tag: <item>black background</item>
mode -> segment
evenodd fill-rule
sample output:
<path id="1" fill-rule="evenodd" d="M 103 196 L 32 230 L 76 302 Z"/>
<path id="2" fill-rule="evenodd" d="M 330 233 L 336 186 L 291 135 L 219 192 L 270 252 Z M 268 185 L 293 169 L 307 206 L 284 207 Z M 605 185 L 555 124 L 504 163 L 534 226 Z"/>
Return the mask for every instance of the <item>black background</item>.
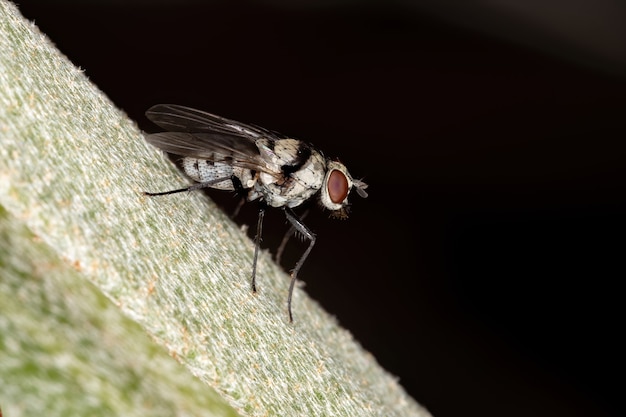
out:
<path id="1" fill-rule="evenodd" d="M 124 6 L 115 3 L 94 5 L 24 1 L 17 6 L 95 83 L 145 130 L 154 130 L 142 114 L 153 103 L 173 103 L 189 105 L 244 122 L 252 123 L 313 142 L 329 156 L 339 156 L 354 176 L 370 183 L 368 200 L 352 196 L 353 210 L 348 221 L 329 220 L 326 213 L 312 211 L 305 223 L 318 233 L 318 243 L 301 273 L 307 291 L 341 322 L 414 397 L 437 417 L 458 415 L 507 416 L 539 415 L 606 416 L 624 413 L 623 392 L 619 380 L 624 375 L 623 309 L 625 180 L 626 84 L 620 67 L 609 70 L 584 59 L 569 60 L 535 48 L 447 22 L 414 10 L 386 7 L 282 7 L 251 3 L 224 3 Z M 279 212 L 266 216 L 265 245 L 274 249 L 287 228 Z M 304 247 L 294 239 L 284 259 L 288 270 Z M 255 206 L 246 208 L 238 220 L 255 225 Z M 228 210 L 235 204 L 230 196 L 213 195 Z"/>

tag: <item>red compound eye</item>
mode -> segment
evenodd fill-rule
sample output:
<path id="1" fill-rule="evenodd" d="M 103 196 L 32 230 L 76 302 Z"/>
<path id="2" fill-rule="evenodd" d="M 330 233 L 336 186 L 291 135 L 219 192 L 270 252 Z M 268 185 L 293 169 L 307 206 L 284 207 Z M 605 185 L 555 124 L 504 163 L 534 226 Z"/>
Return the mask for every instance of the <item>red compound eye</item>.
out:
<path id="1" fill-rule="evenodd" d="M 339 204 L 343 202 L 347 196 L 349 191 L 348 182 L 347 178 L 341 171 L 337 170 L 333 170 L 330 174 L 328 179 L 327 188 L 329 196 L 332 202 L 336 204 Z"/>

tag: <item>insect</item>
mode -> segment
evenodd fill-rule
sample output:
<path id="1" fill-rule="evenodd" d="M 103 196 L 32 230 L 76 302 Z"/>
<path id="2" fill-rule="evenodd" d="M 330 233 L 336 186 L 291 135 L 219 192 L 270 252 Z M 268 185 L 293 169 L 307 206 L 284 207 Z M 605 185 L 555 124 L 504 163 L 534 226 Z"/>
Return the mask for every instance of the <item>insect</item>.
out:
<path id="1" fill-rule="evenodd" d="M 331 211 L 331 217 L 346 218 L 348 211 L 348 196 L 353 187 L 359 196 L 365 198 L 367 185 L 363 181 L 353 178 L 342 163 L 327 158 L 312 145 L 296 139 L 284 137 L 274 132 L 259 127 L 241 123 L 188 107 L 170 104 L 157 104 L 146 111 L 147 118 L 166 131 L 145 136 L 147 142 L 167 153 L 180 157 L 182 169 L 196 183 L 187 187 L 164 192 L 144 193 L 150 197 L 208 188 L 235 191 L 245 196 L 247 201 L 259 201 L 259 208 L 251 280 L 252 291 L 256 293 L 256 271 L 263 219 L 267 207 L 281 208 L 293 229 L 309 241 L 308 246 L 292 270 L 287 302 L 289 321 L 293 322 L 291 303 L 297 275 L 316 242 L 316 236 L 301 220 L 292 209 L 316 197 L 320 206 Z"/>

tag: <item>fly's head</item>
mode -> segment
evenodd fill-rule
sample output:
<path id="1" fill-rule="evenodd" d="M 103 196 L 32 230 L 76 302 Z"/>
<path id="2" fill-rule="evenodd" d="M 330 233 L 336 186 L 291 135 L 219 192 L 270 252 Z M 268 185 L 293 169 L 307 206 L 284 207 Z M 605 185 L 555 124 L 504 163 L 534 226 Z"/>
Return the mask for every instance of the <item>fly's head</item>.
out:
<path id="1" fill-rule="evenodd" d="M 331 211 L 331 217 L 342 219 L 347 218 L 349 205 L 348 200 L 348 196 L 353 187 L 354 187 L 358 195 L 363 198 L 367 197 L 367 192 L 364 190 L 369 186 L 362 181 L 352 178 L 343 164 L 337 161 L 327 161 L 327 169 L 322 187 L 320 191 L 320 202 L 323 207 Z"/>

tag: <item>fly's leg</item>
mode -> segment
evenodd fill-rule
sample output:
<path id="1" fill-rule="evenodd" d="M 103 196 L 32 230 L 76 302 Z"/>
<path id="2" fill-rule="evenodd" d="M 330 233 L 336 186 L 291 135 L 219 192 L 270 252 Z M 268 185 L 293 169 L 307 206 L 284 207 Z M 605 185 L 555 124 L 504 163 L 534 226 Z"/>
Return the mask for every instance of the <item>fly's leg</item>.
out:
<path id="1" fill-rule="evenodd" d="M 230 175 L 229 177 L 224 177 L 205 182 L 195 184 L 185 188 L 178 189 L 162 192 L 150 193 L 152 192 L 144 192 L 145 195 L 150 196 L 159 196 L 173 194 L 188 191 L 193 191 L 206 188 L 209 188 L 218 183 L 231 179 Z"/>
<path id="2" fill-rule="evenodd" d="M 231 215 L 230 217 L 231 219 L 235 219 L 238 215 L 241 209 L 246 202 L 245 198 L 241 198 Z"/>
<path id="3" fill-rule="evenodd" d="M 276 263 L 280 265 L 281 261 L 282 255 L 291 236 L 295 231 L 296 233 L 296 229 L 292 224 L 291 226 L 284 236 L 276 252 L 275 259 Z M 308 214 L 310 210 L 306 210 L 300 217 L 300 221 L 304 220 L 304 219 Z"/>
<path id="4" fill-rule="evenodd" d="M 288 307 L 289 321 L 293 323 L 293 319 L 291 305 L 293 292 L 298 273 L 303 264 L 314 246 L 316 239 L 316 235 L 308 229 L 289 207 L 284 209 L 287 219 L 295 229 L 296 231 L 300 232 L 303 236 L 309 240 L 309 245 L 308 247 L 298 261 L 291 273 L 291 279 L 288 296 Z"/>
<path id="5" fill-rule="evenodd" d="M 252 291 L 256 293 L 256 275 L 257 261 L 260 244 L 261 237 L 262 233 L 262 225 L 265 212 L 265 206 L 261 205 L 259 209 L 258 219 L 255 240 L 255 248 L 253 260 L 253 264 L 251 281 Z"/>

